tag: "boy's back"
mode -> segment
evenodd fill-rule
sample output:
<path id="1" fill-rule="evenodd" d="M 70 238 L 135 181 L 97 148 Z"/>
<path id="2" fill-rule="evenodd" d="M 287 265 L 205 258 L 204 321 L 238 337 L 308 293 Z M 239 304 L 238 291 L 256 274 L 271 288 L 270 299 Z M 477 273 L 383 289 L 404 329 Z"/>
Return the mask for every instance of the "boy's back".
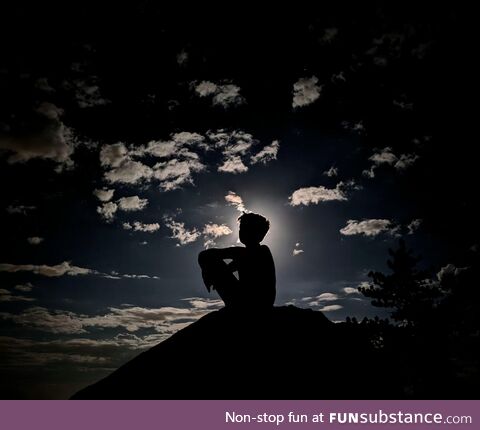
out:
<path id="1" fill-rule="evenodd" d="M 265 245 L 261 245 L 254 247 L 239 247 L 238 258 L 236 265 L 238 272 L 241 289 L 242 301 L 249 302 L 253 302 L 260 307 L 272 306 L 275 300 L 276 290 L 276 285 L 275 268 L 273 258 L 269 248 Z"/>

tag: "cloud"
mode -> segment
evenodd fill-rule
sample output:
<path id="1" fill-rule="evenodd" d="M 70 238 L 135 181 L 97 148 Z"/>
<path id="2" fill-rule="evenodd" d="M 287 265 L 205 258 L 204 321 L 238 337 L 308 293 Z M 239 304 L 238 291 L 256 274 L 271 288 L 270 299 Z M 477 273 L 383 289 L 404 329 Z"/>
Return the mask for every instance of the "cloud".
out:
<path id="1" fill-rule="evenodd" d="M 215 223 L 208 223 L 203 227 L 202 233 L 205 239 L 204 242 L 204 247 L 209 248 L 217 245 L 216 244 L 215 239 L 224 236 L 229 235 L 233 233 L 231 229 L 227 225 L 223 224 L 220 225 Z"/>
<path id="2" fill-rule="evenodd" d="M 38 245 L 44 241 L 44 238 L 36 236 L 32 237 L 28 237 L 27 240 L 29 244 L 34 245 Z"/>
<path id="3" fill-rule="evenodd" d="M 143 329 L 152 329 L 156 332 L 162 334 L 162 338 L 156 337 L 158 341 L 203 316 L 213 310 L 219 309 L 222 305 L 221 300 L 210 300 L 199 298 L 188 298 L 183 301 L 187 303 L 187 307 L 174 307 L 146 308 L 130 305 L 124 305 L 120 307 L 108 307 L 108 312 L 102 315 L 86 315 L 63 310 L 52 310 L 42 307 L 31 307 L 18 314 L 0 312 L 0 319 L 11 321 L 20 325 L 51 333 L 64 334 L 80 334 L 87 333 L 89 329 L 103 329 L 108 328 L 125 329 L 128 333 L 133 333 Z M 80 346 L 84 345 L 95 346 L 100 341 L 88 339 L 75 342 Z M 133 342 L 133 348 L 139 348 L 138 342 Z"/>
<path id="4" fill-rule="evenodd" d="M 339 182 L 334 189 L 330 189 L 323 186 L 301 188 L 293 192 L 289 199 L 291 206 L 296 206 L 303 205 L 307 206 L 311 204 L 317 204 L 321 202 L 334 201 L 347 201 L 346 189 L 354 187 L 354 182 Z"/>
<path id="5" fill-rule="evenodd" d="M 221 154 L 222 158 L 217 166 L 217 171 L 237 174 L 248 171 L 248 163 L 254 164 L 259 163 L 265 164 L 269 161 L 275 159 L 279 148 L 279 141 L 274 141 L 254 155 L 251 154 L 252 149 L 258 142 L 251 134 L 241 130 L 226 131 L 222 128 L 215 131 L 208 131 L 205 136 L 194 132 L 183 131 L 172 134 L 168 140 L 153 140 L 144 145 L 136 146 L 132 145 L 128 146 L 121 142 L 114 144 L 104 145 L 100 151 L 100 164 L 105 168 L 104 179 L 108 182 L 134 185 L 158 182 L 161 190 L 169 191 L 181 188 L 187 184 L 194 184 L 194 175 L 208 170 L 208 166 L 203 160 L 205 153 L 214 150 Z M 152 164 L 152 158 L 161 159 L 156 161 Z M 111 212 L 112 207 L 107 207 Z"/>
<path id="6" fill-rule="evenodd" d="M 393 153 L 391 148 L 390 147 L 386 147 L 381 150 L 374 153 L 369 159 L 370 160 L 374 162 L 374 164 L 378 165 L 383 164 L 387 164 L 391 165 L 395 163 L 396 163 L 397 159 L 396 155 Z"/>
<path id="7" fill-rule="evenodd" d="M 177 54 L 176 58 L 177 64 L 181 66 L 185 66 L 188 61 L 189 56 L 187 52 L 184 50 L 183 50 Z"/>
<path id="8" fill-rule="evenodd" d="M 348 295 L 356 294 L 360 294 L 358 290 L 358 288 L 350 287 L 344 287 L 343 290 L 344 293 Z"/>
<path id="9" fill-rule="evenodd" d="M 407 227 L 408 229 L 408 234 L 414 234 L 414 232 L 418 230 L 423 221 L 422 219 L 414 219 L 409 223 Z"/>
<path id="10" fill-rule="evenodd" d="M 106 203 L 101 206 L 97 207 L 97 213 L 98 213 L 108 222 L 109 222 L 113 221 L 115 213 L 116 213 L 118 209 L 118 205 L 116 203 L 112 202 L 107 202 L 109 203 Z"/>
<path id="11" fill-rule="evenodd" d="M 6 161 L 11 164 L 20 163 L 24 163 L 34 159 L 52 160 L 58 164 L 56 171 L 59 172 L 66 168 L 72 168 L 74 163 L 71 157 L 74 152 L 77 141 L 73 133 L 72 129 L 68 127 L 59 119 L 63 111 L 51 103 L 43 103 L 37 110 L 38 119 L 40 124 L 38 131 L 28 133 L 16 134 L 12 132 L 12 134 L 0 137 L 0 150 L 3 150 L 10 154 Z"/>
<path id="12" fill-rule="evenodd" d="M 318 40 L 322 43 L 327 44 L 332 43 L 332 42 L 337 36 L 339 31 L 337 28 L 333 27 L 328 27 L 330 28 L 325 28 L 322 37 Z"/>
<path id="13" fill-rule="evenodd" d="M 124 197 L 120 198 L 117 202 L 119 210 L 128 211 L 136 211 L 143 210 L 148 204 L 148 200 L 146 199 L 142 199 L 137 196 L 131 196 L 129 197 Z"/>
<path id="14" fill-rule="evenodd" d="M 196 159 L 190 159 L 184 160 L 172 159 L 167 162 L 157 163 L 154 167 L 154 172 L 153 176 L 160 181 L 160 187 L 166 191 L 177 189 L 182 185 L 188 183 L 193 184 L 193 173 L 201 172 L 206 169 L 206 166 Z"/>
<path id="15" fill-rule="evenodd" d="M 23 292 L 28 292 L 32 291 L 33 287 L 34 286 L 30 283 L 28 282 L 24 284 L 19 284 L 14 287 L 15 290 Z"/>
<path id="16" fill-rule="evenodd" d="M 392 166 L 397 170 L 404 170 L 410 167 L 418 160 L 419 156 L 416 154 L 401 154 L 398 158 L 393 152 L 392 147 L 387 147 L 375 151 L 373 155 L 368 159 L 373 162 L 371 168 L 363 171 L 363 175 L 370 178 L 374 178 L 376 168 L 382 165 Z"/>
<path id="17" fill-rule="evenodd" d="M 221 151 L 223 155 L 223 161 L 217 170 L 222 172 L 235 173 L 243 173 L 249 170 L 247 166 L 246 166 L 242 157 L 247 156 L 253 146 L 259 142 L 252 136 L 252 135 L 241 130 L 235 130 L 230 132 L 220 129 L 215 132 L 209 131 L 207 134 L 208 138 L 212 141 L 215 148 Z"/>
<path id="18" fill-rule="evenodd" d="M 314 297 L 305 297 L 300 300 L 305 303 L 310 307 L 312 307 L 320 311 L 325 312 L 329 312 L 342 309 L 344 306 L 337 304 L 333 304 L 325 305 L 325 302 L 332 302 L 342 299 L 338 294 L 326 292 Z M 296 300 L 293 301 L 295 304 Z"/>
<path id="19" fill-rule="evenodd" d="M 252 164 L 261 163 L 265 164 L 270 161 L 276 160 L 278 151 L 280 146 L 278 140 L 274 140 L 271 144 L 266 146 L 260 151 L 254 155 L 250 158 Z"/>
<path id="20" fill-rule="evenodd" d="M 170 229 L 172 233 L 171 238 L 177 239 L 177 246 L 182 246 L 194 242 L 201 236 L 201 232 L 194 228 L 190 230 L 185 228 L 185 223 L 176 221 L 171 217 L 165 217 L 164 220 L 166 227 Z"/>
<path id="21" fill-rule="evenodd" d="M 360 134 L 364 134 L 366 130 L 362 120 L 358 121 L 342 121 L 341 125 L 344 129 Z"/>
<path id="22" fill-rule="evenodd" d="M 10 205 L 6 208 L 6 211 L 10 214 L 18 214 L 27 215 L 28 212 L 36 209 L 36 207 L 34 206 L 30 206 L 20 205 L 16 206 Z"/>
<path id="23" fill-rule="evenodd" d="M 111 183 L 137 184 L 143 181 L 147 181 L 151 178 L 153 174 L 153 170 L 148 166 L 137 161 L 127 160 L 118 166 L 106 172 L 104 176 L 107 181 Z"/>
<path id="24" fill-rule="evenodd" d="M 154 223 L 146 224 L 136 221 L 131 224 L 129 222 L 123 223 L 123 228 L 127 230 L 132 230 L 142 232 L 152 233 L 159 230 L 160 226 L 158 223 Z"/>
<path id="25" fill-rule="evenodd" d="M 229 191 L 227 195 L 226 194 L 225 199 L 229 205 L 234 207 L 240 212 L 245 212 L 246 210 L 245 206 L 244 205 L 242 197 L 232 191 Z"/>
<path id="26" fill-rule="evenodd" d="M 335 73 L 331 76 L 331 80 L 333 83 L 342 82 L 346 82 L 345 72 L 343 71 L 341 71 L 339 72 L 335 74 Z"/>
<path id="27" fill-rule="evenodd" d="M 336 304 L 334 305 L 328 305 L 323 307 L 319 309 L 322 312 L 330 312 L 338 310 L 343 309 L 343 306 L 341 305 Z"/>
<path id="28" fill-rule="evenodd" d="M 240 93 L 240 87 L 233 84 L 218 84 L 208 81 L 203 81 L 198 84 L 194 84 L 195 92 L 201 97 L 212 97 L 212 105 L 216 106 L 220 106 L 226 109 L 232 106 L 238 106 L 244 104 L 245 100 Z"/>
<path id="29" fill-rule="evenodd" d="M 62 115 L 63 117 L 64 111 L 64 110 L 51 103 L 47 102 L 45 102 L 40 104 L 40 105 L 36 110 L 36 112 L 44 116 L 49 119 L 54 120 L 59 120 Z"/>
<path id="30" fill-rule="evenodd" d="M 227 225 L 223 224 L 221 225 L 213 223 L 209 223 L 204 226 L 203 231 L 202 231 L 204 235 L 216 238 L 227 235 L 231 235 L 232 231 Z"/>
<path id="31" fill-rule="evenodd" d="M 329 169 L 323 172 L 323 175 L 330 177 L 334 177 L 338 176 L 338 168 L 331 166 Z"/>
<path id="32" fill-rule="evenodd" d="M 115 190 L 113 189 L 108 189 L 104 188 L 102 189 L 94 189 L 93 193 L 99 200 L 103 202 L 107 202 L 111 200 L 113 197 Z"/>
<path id="33" fill-rule="evenodd" d="M 231 106 L 238 106 L 243 104 L 247 101 L 240 95 L 240 87 L 232 84 L 228 84 L 226 85 L 222 85 L 217 87 L 217 91 L 212 100 L 212 104 L 217 106 L 221 106 L 226 109 Z"/>
<path id="34" fill-rule="evenodd" d="M 295 244 L 295 247 L 292 252 L 292 255 L 295 256 L 299 255 L 305 252 L 304 251 L 304 250 L 299 248 L 301 245 L 300 241 Z"/>
<path id="35" fill-rule="evenodd" d="M 347 236 L 358 235 L 362 235 L 371 237 L 376 236 L 382 233 L 387 233 L 393 235 L 397 233 L 399 227 L 394 227 L 391 221 L 386 219 L 368 219 L 363 221 L 353 220 L 348 220 L 346 226 L 340 229 L 340 233 Z"/>
<path id="36" fill-rule="evenodd" d="M 209 81 L 202 81 L 202 82 L 195 86 L 195 92 L 201 97 L 206 97 L 215 94 L 217 90 L 217 85 Z"/>
<path id="37" fill-rule="evenodd" d="M 49 277 L 58 277 L 66 275 L 73 276 L 90 274 L 95 272 L 90 269 L 72 265 L 67 261 L 54 266 L 42 265 L 23 264 L 20 265 L 5 263 L 0 264 L 0 272 L 5 272 L 14 273 L 24 271 Z"/>
<path id="38" fill-rule="evenodd" d="M 442 267 L 438 273 L 437 272 L 437 277 L 438 281 L 442 282 L 449 278 L 457 277 L 458 276 L 463 272 L 469 269 L 467 268 L 469 267 L 459 268 L 452 264 L 447 264 L 446 266 Z"/>
<path id="39" fill-rule="evenodd" d="M 3 289 L 0 288 L 0 302 L 6 302 L 23 301 L 28 302 L 35 301 L 36 299 L 19 295 L 15 295 L 10 292 L 9 290 Z"/>
<path id="40" fill-rule="evenodd" d="M 248 171 L 248 167 L 243 163 L 242 159 L 238 156 L 231 156 L 231 157 L 224 159 L 223 164 L 222 164 L 218 167 L 218 171 L 222 172 L 238 174 L 236 173 L 243 173 L 247 171 Z"/>
<path id="41" fill-rule="evenodd" d="M 80 79 L 76 79 L 70 82 L 64 82 L 64 88 L 68 90 L 73 90 L 75 98 L 79 107 L 82 108 L 88 108 L 106 105 L 111 101 L 103 97 L 102 97 L 98 83 L 98 77 L 93 75 Z"/>
<path id="42" fill-rule="evenodd" d="M 310 78 L 300 78 L 293 86 L 293 96 L 292 107 L 295 108 L 306 106 L 312 103 L 317 100 L 320 96 L 321 86 L 317 85 L 318 79 L 315 75 Z"/>
<path id="43" fill-rule="evenodd" d="M 55 92 L 55 89 L 52 87 L 50 85 L 47 78 L 43 77 L 42 78 L 38 78 L 35 82 L 34 86 L 38 89 L 47 93 L 51 93 Z"/>
<path id="44" fill-rule="evenodd" d="M 99 155 L 101 164 L 102 166 L 113 167 L 119 167 L 128 157 L 128 150 L 125 144 L 121 142 L 114 144 L 107 144 L 102 147 Z"/>

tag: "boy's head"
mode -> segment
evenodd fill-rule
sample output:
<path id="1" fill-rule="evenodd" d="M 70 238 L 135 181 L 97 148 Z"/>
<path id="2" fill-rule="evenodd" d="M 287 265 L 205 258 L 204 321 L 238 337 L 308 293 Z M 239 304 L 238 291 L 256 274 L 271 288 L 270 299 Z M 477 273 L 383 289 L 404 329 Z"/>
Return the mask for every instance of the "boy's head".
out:
<path id="1" fill-rule="evenodd" d="M 238 218 L 239 224 L 239 238 L 241 242 L 247 246 L 252 245 L 259 244 L 264 238 L 268 231 L 270 226 L 270 222 L 266 218 L 261 215 L 254 213 L 245 213 Z"/>

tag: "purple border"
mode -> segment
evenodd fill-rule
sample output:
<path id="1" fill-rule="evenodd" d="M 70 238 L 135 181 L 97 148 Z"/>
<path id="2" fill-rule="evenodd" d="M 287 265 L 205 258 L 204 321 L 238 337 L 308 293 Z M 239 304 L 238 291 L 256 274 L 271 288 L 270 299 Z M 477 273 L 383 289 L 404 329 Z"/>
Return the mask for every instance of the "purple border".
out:
<path id="1" fill-rule="evenodd" d="M 260 401 L 196 400 L 184 401 L 174 400 L 152 401 L 23 401 L 5 400 L 0 402 L 0 429 L 17 430 L 35 429 L 62 430 L 125 430 L 181 430 L 200 429 L 205 430 L 262 428 L 267 429 L 374 429 L 435 429 L 439 428 L 452 429 L 480 429 L 480 401 L 475 400 L 455 401 L 393 401 L 383 400 L 321 401 L 297 401 Z M 295 423 L 284 422 L 278 425 L 274 423 L 225 423 L 226 411 L 255 416 L 264 413 L 287 416 L 289 412 L 311 415 L 323 412 L 326 416 L 331 412 L 357 412 L 372 413 L 381 410 L 388 413 L 400 411 L 404 413 L 440 413 L 445 416 L 471 416 L 472 424 L 365 424 Z"/>

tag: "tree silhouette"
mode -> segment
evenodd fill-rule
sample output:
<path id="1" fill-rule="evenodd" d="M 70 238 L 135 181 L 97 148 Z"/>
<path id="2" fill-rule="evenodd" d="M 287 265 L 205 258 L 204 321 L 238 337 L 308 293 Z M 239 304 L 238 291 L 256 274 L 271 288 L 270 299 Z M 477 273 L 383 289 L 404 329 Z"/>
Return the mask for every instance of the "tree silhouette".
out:
<path id="1" fill-rule="evenodd" d="M 373 280 L 367 287 L 360 287 L 359 291 L 367 297 L 372 298 L 372 305 L 392 309 L 391 315 L 392 319 L 401 325 L 419 325 L 428 319 L 442 294 L 438 284 L 430 279 L 425 271 L 416 269 L 420 258 L 413 256 L 411 250 L 407 249 L 405 242 L 400 239 L 398 250 L 389 249 L 390 259 L 386 262 L 392 273 L 387 275 L 380 272 L 371 272 L 367 275 Z"/>

